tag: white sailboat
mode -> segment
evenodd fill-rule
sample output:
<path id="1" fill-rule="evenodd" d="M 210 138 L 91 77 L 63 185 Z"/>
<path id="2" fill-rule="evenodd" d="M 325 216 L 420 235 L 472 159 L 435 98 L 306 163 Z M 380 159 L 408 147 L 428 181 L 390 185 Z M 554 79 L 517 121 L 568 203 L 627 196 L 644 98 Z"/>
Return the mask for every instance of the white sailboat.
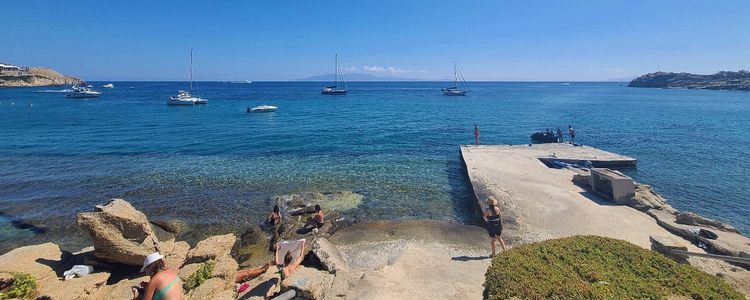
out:
<path id="1" fill-rule="evenodd" d="M 444 95 L 449 96 L 465 96 L 469 91 L 468 85 L 467 85 L 465 80 L 460 70 L 454 61 L 454 86 L 442 89 Z M 462 87 L 459 86 L 459 78 L 462 85 Z"/>
<path id="2" fill-rule="evenodd" d="M 191 48 L 190 56 L 189 75 L 189 90 L 187 91 L 179 90 L 177 96 L 170 96 L 167 102 L 168 105 L 176 105 L 191 106 L 197 104 L 207 104 L 207 99 L 195 96 L 192 95 L 193 81 L 192 67 L 193 57 L 193 49 Z"/>
<path id="3" fill-rule="evenodd" d="M 348 87 L 344 78 L 342 70 L 338 67 L 338 54 L 336 54 L 335 59 L 334 85 L 325 87 L 321 90 L 321 94 L 328 95 L 345 95 L 348 91 Z M 343 88 L 338 87 L 338 81 L 340 75 L 343 84 Z"/>

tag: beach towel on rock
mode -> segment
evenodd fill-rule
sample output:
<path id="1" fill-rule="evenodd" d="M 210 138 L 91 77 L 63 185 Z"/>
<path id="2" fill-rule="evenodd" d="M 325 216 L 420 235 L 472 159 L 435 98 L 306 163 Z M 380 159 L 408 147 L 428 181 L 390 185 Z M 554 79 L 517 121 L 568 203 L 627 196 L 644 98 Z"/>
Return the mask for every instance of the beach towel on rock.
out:
<path id="1" fill-rule="evenodd" d="M 279 248 L 275 256 L 275 260 L 277 265 L 283 265 L 285 256 L 287 251 L 291 251 L 292 257 L 292 261 L 296 260 L 298 255 L 300 254 L 300 249 L 304 247 L 305 243 L 305 239 L 299 239 L 301 240 L 289 241 L 283 241 L 279 243 Z"/>

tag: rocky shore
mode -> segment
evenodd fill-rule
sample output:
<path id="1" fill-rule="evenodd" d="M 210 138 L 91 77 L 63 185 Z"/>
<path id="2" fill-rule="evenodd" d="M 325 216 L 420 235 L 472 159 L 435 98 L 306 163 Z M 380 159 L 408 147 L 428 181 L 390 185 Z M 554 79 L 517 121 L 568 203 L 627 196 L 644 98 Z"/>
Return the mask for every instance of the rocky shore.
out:
<path id="1" fill-rule="evenodd" d="M 12 73 L 0 73 L 0 87 L 32 87 L 51 86 L 70 85 L 79 84 L 83 82 L 81 79 L 61 74 L 54 70 L 49 68 L 29 68 L 22 71 L 15 71 Z"/>
<path id="2" fill-rule="evenodd" d="M 123 199 L 114 199 L 89 211 L 77 214 L 77 225 L 91 237 L 92 246 L 74 252 L 66 251 L 52 243 L 20 247 L 0 256 L 0 295 L 30 276 L 29 293 L 17 298 L 80 299 L 128 299 L 132 296 L 130 287 L 149 279 L 138 271 L 145 256 L 158 250 L 163 256 L 168 267 L 179 268 L 179 276 L 185 284 L 184 299 L 264 299 L 286 293 L 300 299 L 386 298 L 411 293 L 417 297 L 442 296 L 450 295 L 460 298 L 477 298 L 481 296 L 482 277 L 489 263 L 485 247 L 485 234 L 481 227 L 434 221 L 391 222 L 387 221 L 362 223 L 346 221 L 336 217 L 336 210 L 354 207 L 362 197 L 349 191 L 331 194 L 310 193 L 278 196 L 273 200 L 283 208 L 284 220 L 281 226 L 270 228 L 252 226 L 238 237 L 232 233 L 213 236 L 191 245 L 184 241 L 175 241 L 170 232 L 176 232 L 188 225 L 178 221 L 150 222 L 146 216 Z M 264 274 L 248 282 L 251 288 L 241 294 L 234 291 L 235 277 L 240 269 L 260 266 L 272 259 L 271 247 L 277 240 L 307 239 L 306 255 L 302 266 L 284 281 L 273 266 Z M 329 219 L 318 233 L 300 234 L 297 230 L 301 225 L 307 208 L 315 204 L 324 204 Z M 87 275 L 65 280 L 62 273 L 75 265 L 92 266 L 94 271 Z M 440 269 L 441 279 L 423 276 Z M 405 281 L 412 282 L 410 287 L 392 288 Z"/>
<path id="3" fill-rule="evenodd" d="M 627 85 L 631 87 L 673 88 L 699 89 L 722 90 L 739 90 L 750 91 L 750 71 L 741 70 L 736 72 L 728 71 L 723 71 L 710 75 L 702 75 L 687 73 L 659 72 L 649 73 L 634 79 Z"/>

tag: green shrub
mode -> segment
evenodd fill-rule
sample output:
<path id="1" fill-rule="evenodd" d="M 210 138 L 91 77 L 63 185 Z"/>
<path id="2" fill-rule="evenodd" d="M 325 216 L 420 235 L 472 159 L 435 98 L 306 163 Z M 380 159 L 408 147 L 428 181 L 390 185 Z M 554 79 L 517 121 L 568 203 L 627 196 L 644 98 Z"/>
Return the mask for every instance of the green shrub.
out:
<path id="1" fill-rule="evenodd" d="M 679 264 L 658 253 L 647 250 L 621 240 L 595 236 L 576 236 L 519 246 L 500 254 L 494 258 L 486 274 L 484 297 L 488 299 L 508 299 L 512 297 L 518 297 L 522 299 L 663 299 L 673 295 L 696 299 L 745 299 L 742 295 L 733 289 L 721 279 L 698 270 L 688 265 Z"/>
<path id="2" fill-rule="evenodd" d="M 34 299 L 37 293 L 37 286 L 36 279 L 32 276 L 28 274 L 24 273 L 13 273 L 13 284 L 0 294 L 0 299 Z"/>
<path id="3" fill-rule="evenodd" d="M 199 286 L 211 277 L 216 264 L 215 261 L 212 260 L 202 264 L 195 273 L 191 275 L 187 281 L 185 282 L 184 287 L 187 290 L 191 290 Z"/>

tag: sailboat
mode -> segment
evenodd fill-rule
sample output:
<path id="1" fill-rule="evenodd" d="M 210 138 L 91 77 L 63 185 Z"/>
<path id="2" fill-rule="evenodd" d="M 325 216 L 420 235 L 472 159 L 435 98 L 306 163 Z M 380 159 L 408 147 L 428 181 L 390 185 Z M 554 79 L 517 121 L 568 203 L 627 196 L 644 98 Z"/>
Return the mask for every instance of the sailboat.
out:
<path id="1" fill-rule="evenodd" d="M 442 89 L 444 95 L 449 96 L 464 96 L 470 91 L 463 76 L 456 63 L 454 61 L 454 86 Z M 459 78 L 462 85 L 462 87 L 459 87 Z"/>
<path id="2" fill-rule="evenodd" d="M 321 94 L 328 95 L 345 95 L 348 91 L 348 87 L 344 78 L 343 73 L 338 64 L 338 55 L 336 53 L 335 62 L 334 85 L 325 87 L 321 90 Z M 338 87 L 338 81 L 340 75 L 343 84 L 343 88 Z"/>
<path id="3" fill-rule="evenodd" d="M 193 79 L 192 69 L 193 57 L 193 49 L 191 48 L 190 56 L 189 75 L 189 87 L 188 91 L 179 90 L 177 96 L 170 96 L 167 102 L 168 105 L 186 105 L 190 106 L 196 104 L 207 104 L 207 99 L 195 96 L 192 95 Z"/>

